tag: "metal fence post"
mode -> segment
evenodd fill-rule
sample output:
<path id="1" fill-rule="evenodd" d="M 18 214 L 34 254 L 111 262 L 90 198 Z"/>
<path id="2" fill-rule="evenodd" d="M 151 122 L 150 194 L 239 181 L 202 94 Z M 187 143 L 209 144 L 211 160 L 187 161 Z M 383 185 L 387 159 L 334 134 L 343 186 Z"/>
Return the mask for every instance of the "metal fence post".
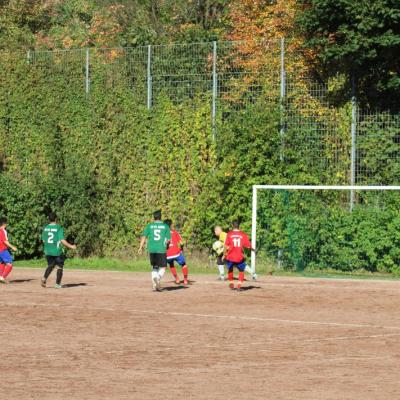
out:
<path id="1" fill-rule="evenodd" d="M 353 72 L 352 79 L 352 88 L 351 111 L 351 154 L 350 177 L 350 185 L 354 187 L 356 180 L 356 148 L 357 142 L 356 144 L 357 126 L 357 102 L 355 86 L 355 78 Z M 355 203 L 355 195 L 354 190 L 351 190 L 350 195 L 350 211 L 352 211 Z"/>
<path id="2" fill-rule="evenodd" d="M 280 46 L 280 86 L 280 107 L 281 109 L 280 128 L 281 143 L 280 160 L 283 161 L 284 159 L 284 143 L 285 129 L 284 112 L 285 108 L 284 105 L 284 101 L 286 94 L 286 82 L 285 59 L 285 39 L 281 37 Z"/>
<path id="3" fill-rule="evenodd" d="M 147 64 L 147 108 L 150 109 L 152 105 L 152 85 L 151 66 L 151 54 L 152 48 L 151 50 L 151 45 L 148 45 Z"/>
<path id="4" fill-rule="evenodd" d="M 214 141 L 216 137 L 216 103 L 218 91 L 218 86 L 217 88 L 218 83 L 217 78 L 217 42 L 213 40 L 213 59 L 212 76 L 213 80 L 212 93 L 212 135 Z"/>
<path id="5" fill-rule="evenodd" d="M 90 51 L 88 47 L 86 50 L 85 75 L 85 89 L 86 95 L 88 95 L 90 90 Z"/>

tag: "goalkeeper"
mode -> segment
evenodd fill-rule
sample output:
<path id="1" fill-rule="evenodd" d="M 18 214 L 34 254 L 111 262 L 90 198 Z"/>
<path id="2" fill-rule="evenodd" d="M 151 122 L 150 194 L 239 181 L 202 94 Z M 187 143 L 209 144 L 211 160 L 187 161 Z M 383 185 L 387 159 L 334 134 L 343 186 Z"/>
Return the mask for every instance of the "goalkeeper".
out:
<path id="1" fill-rule="evenodd" d="M 226 237 L 227 237 L 227 233 L 223 230 L 221 226 L 215 226 L 214 233 L 218 240 L 213 243 L 212 249 L 216 257 L 217 265 L 219 273 L 219 279 L 224 282 L 225 279 L 225 262 L 223 258 L 224 254 Z M 252 272 L 250 267 L 246 264 L 245 272 L 251 275 L 253 280 L 257 280 L 257 274 Z"/>

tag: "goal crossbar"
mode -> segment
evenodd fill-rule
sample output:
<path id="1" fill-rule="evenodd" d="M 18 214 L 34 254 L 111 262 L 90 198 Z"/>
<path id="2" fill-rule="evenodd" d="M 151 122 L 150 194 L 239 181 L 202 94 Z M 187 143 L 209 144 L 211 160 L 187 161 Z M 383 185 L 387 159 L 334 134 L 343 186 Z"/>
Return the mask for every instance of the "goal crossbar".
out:
<path id="1" fill-rule="evenodd" d="M 348 191 L 352 192 L 357 191 L 400 191 L 400 186 L 359 186 L 351 185 L 347 186 L 333 185 L 252 185 L 252 225 L 251 240 L 252 248 L 256 249 L 257 220 L 257 191 L 260 190 L 323 190 L 344 191 Z M 254 273 L 256 269 L 256 254 L 251 251 L 251 268 Z"/>

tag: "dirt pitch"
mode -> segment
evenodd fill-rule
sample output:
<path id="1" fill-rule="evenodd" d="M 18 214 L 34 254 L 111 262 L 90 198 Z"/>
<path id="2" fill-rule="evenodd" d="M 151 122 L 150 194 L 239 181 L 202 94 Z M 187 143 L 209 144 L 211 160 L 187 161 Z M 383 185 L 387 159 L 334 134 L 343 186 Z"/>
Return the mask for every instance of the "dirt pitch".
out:
<path id="1" fill-rule="evenodd" d="M 249 290 L 239 293 L 230 291 L 225 284 L 215 280 L 215 276 L 195 276 L 190 288 L 178 288 L 170 282 L 164 282 L 165 290 L 161 293 L 151 293 L 148 274 L 132 273 L 66 271 L 64 281 L 67 287 L 61 290 L 39 287 L 40 270 L 16 269 L 8 286 L 0 286 L 1 317 L 0 378 L 0 399 L 80 400 L 99 399 L 296 399 L 400 399 L 400 282 L 333 280 L 265 277 L 254 283 L 248 282 Z"/>

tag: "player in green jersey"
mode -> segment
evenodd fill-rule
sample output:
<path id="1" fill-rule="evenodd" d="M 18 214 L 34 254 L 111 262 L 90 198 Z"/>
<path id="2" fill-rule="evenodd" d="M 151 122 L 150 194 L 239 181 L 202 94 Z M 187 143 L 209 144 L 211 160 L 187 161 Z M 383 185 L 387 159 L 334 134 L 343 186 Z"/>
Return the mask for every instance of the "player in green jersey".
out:
<path id="1" fill-rule="evenodd" d="M 154 221 L 148 224 L 145 228 L 142 235 L 138 252 L 139 256 L 142 253 L 147 240 L 147 247 L 150 258 L 150 263 L 152 267 L 152 279 L 153 291 L 161 291 L 160 282 L 164 275 L 167 265 L 167 259 L 166 254 L 169 243 L 171 239 L 170 227 L 161 220 L 161 211 L 159 210 L 153 213 Z"/>
<path id="2" fill-rule="evenodd" d="M 68 242 L 64 237 L 64 230 L 57 222 L 57 217 L 55 213 L 49 213 L 49 224 L 44 227 L 41 238 L 44 244 L 44 252 L 47 260 L 48 266 L 41 281 L 42 287 L 46 287 L 47 280 L 54 268 L 57 267 L 56 288 L 61 288 L 61 282 L 63 274 L 64 260 L 62 245 L 70 249 L 76 249 L 77 246 Z"/>

